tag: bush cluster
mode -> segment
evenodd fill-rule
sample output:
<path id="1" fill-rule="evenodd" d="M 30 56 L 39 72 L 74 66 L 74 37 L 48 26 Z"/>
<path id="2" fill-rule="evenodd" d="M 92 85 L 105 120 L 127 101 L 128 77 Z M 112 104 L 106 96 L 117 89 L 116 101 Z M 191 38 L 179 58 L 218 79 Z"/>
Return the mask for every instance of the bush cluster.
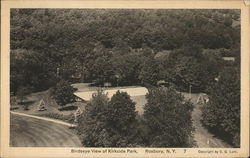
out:
<path id="1" fill-rule="evenodd" d="M 37 114 L 38 115 L 44 117 L 53 118 L 51 119 L 56 119 L 64 121 L 71 123 L 74 123 L 74 120 L 75 118 L 73 113 L 67 115 L 61 114 L 60 113 L 50 112 L 51 113 Z"/>

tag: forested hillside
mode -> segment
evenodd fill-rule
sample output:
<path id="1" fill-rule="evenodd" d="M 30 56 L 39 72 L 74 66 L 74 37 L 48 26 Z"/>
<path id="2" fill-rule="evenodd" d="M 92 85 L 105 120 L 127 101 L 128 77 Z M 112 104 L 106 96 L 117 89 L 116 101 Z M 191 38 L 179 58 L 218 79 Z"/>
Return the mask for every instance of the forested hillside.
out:
<path id="1" fill-rule="evenodd" d="M 240 10 L 147 10 L 137 9 L 133 10 L 123 9 L 11 9 L 11 91 L 16 92 L 19 86 L 27 86 L 36 91 L 48 88 L 54 85 L 61 78 L 73 82 L 95 82 L 100 85 L 106 82 L 110 82 L 114 85 L 132 85 L 136 84 L 151 85 L 156 85 L 157 81 L 162 80 L 176 84 L 180 89 L 187 90 L 188 85 L 192 85 L 197 91 L 205 89 L 208 82 L 213 80 L 219 73 L 215 71 L 220 71 L 221 59 L 221 53 L 214 53 L 214 49 L 226 52 L 232 56 L 239 57 L 240 31 Z M 167 50 L 171 52 L 169 56 L 165 56 L 159 60 L 155 58 L 156 53 Z M 202 50 L 210 50 L 205 52 Z"/>

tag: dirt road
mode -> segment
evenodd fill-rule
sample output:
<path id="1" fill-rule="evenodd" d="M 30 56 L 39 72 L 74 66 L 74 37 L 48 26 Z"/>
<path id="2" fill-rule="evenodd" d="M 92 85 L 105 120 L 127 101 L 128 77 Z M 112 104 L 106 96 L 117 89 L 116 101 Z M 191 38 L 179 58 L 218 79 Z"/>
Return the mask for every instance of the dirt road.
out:
<path id="1" fill-rule="evenodd" d="M 195 128 L 194 138 L 199 148 L 224 148 L 231 147 L 230 145 L 226 143 L 222 140 L 218 138 L 217 138 L 204 127 L 202 125 L 201 120 L 202 116 L 202 112 L 201 109 L 203 105 L 201 104 L 196 104 L 199 94 L 192 94 L 191 97 L 191 101 L 194 105 L 194 109 L 192 113 L 193 124 Z M 189 99 L 189 94 L 185 93 L 182 94 L 186 97 L 185 98 Z"/>
<path id="2" fill-rule="evenodd" d="M 68 126 L 53 122 L 35 118 L 13 114 L 11 114 L 10 123 L 10 146 L 15 147 L 80 147 L 82 146 L 80 141 L 78 137 L 74 132 L 73 130 L 68 128 Z"/>

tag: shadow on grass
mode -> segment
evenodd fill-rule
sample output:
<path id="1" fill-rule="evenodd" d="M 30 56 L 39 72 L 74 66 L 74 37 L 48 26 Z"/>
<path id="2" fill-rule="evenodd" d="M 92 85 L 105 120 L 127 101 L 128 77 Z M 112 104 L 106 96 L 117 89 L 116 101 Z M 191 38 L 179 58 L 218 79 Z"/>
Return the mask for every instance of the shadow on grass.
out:
<path id="1" fill-rule="evenodd" d="M 64 106 L 57 109 L 60 111 L 66 111 L 75 110 L 79 107 L 78 106 L 70 105 L 68 106 Z"/>
<path id="2" fill-rule="evenodd" d="M 18 102 L 19 105 L 30 105 L 34 103 L 36 102 L 32 100 L 30 101 L 31 100 L 27 101 L 29 100 L 26 101 Z"/>

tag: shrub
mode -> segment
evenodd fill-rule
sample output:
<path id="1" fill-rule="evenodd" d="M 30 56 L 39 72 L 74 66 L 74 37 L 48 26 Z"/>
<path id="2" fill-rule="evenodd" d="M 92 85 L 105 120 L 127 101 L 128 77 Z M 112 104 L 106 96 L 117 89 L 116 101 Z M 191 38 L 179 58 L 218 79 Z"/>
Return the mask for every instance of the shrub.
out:
<path id="1" fill-rule="evenodd" d="M 51 112 L 49 113 L 39 114 L 39 116 L 48 117 L 49 118 L 56 119 L 64 121 L 71 123 L 75 122 L 74 121 L 74 114 L 72 113 L 68 115 L 66 115 L 58 113 Z"/>

